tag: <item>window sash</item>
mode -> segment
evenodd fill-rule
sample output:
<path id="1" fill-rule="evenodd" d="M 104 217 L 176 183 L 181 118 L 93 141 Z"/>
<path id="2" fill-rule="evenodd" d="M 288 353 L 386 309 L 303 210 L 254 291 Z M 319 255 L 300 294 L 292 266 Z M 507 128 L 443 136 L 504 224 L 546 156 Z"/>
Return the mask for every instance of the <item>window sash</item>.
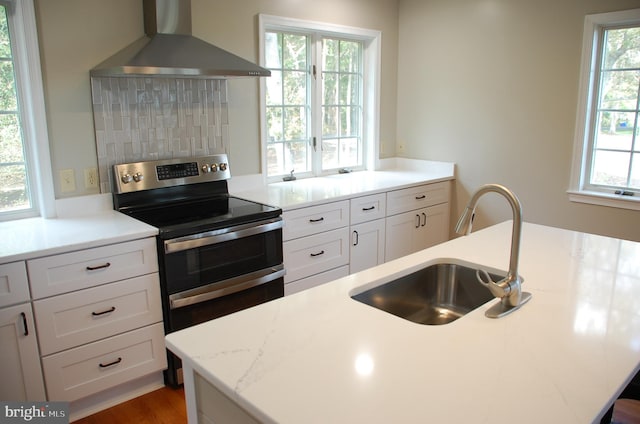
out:
<path id="1" fill-rule="evenodd" d="M 640 25 L 640 9 L 635 9 L 591 15 L 586 15 L 584 24 L 582 54 L 574 144 L 574 150 L 570 184 L 567 191 L 570 201 L 636 210 L 640 210 L 640 192 L 636 189 L 624 185 L 620 186 L 605 184 L 591 184 L 591 177 L 592 169 L 598 166 L 592 162 L 597 149 L 593 142 L 598 128 L 598 108 L 602 110 L 607 109 L 597 102 L 601 95 L 600 78 L 600 72 L 608 69 L 601 66 L 602 62 L 601 58 L 604 39 L 604 31 L 608 29 L 631 27 Z M 639 142 L 634 141 L 634 145 L 636 149 L 640 146 Z"/>
<path id="2" fill-rule="evenodd" d="M 590 117 L 588 141 L 589 145 L 588 153 L 589 159 L 587 163 L 584 188 L 588 190 L 599 191 L 616 194 L 629 193 L 640 194 L 640 183 L 635 183 L 634 172 L 640 174 L 635 167 L 640 167 L 640 143 L 637 143 L 639 106 L 640 94 L 640 68 L 623 68 L 607 67 L 605 63 L 605 55 L 609 31 L 640 27 L 640 23 L 632 26 L 599 26 L 597 32 L 596 37 L 597 42 L 593 57 L 594 65 L 594 81 L 592 101 L 592 113 Z M 606 107 L 604 99 L 606 78 L 622 72 L 634 72 L 638 74 L 635 88 L 636 98 L 632 107 Z M 615 120 L 622 114 L 633 117 L 629 144 L 620 146 L 620 140 L 614 140 L 617 126 Z M 609 127 L 613 126 L 613 135 L 607 134 L 601 130 L 608 119 Z M 608 173 L 614 166 L 619 173 L 618 175 Z"/>
<path id="3" fill-rule="evenodd" d="M 337 144 L 338 140 L 342 145 L 343 152 L 352 149 L 359 162 L 359 166 L 349 166 L 350 170 L 367 169 L 375 169 L 379 148 L 378 144 L 379 80 L 381 33 L 377 31 L 266 15 L 259 15 L 260 53 L 261 65 L 268 68 L 265 50 L 265 34 L 269 32 L 284 32 L 296 34 L 306 34 L 310 36 L 310 52 L 311 60 L 308 73 L 310 81 L 310 115 L 309 124 L 310 132 L 307 142 L 308 150 L 313 151 L 315 143 L 315 154 L 310 155 L 311 164 L 308 172 L 304 173 L 295 170 L 295 177 L 319 176 L 335 172 L 345 166 L 336 161 L 333 166 L 323 166 L 322 159 L 323 142 Z M 323 137 L 322 130 L 323 92 L 322 80 L 323 70 L 319 66 L 322 62 L 322 38 L 359 42 L 361 52 L 358 63 L 361 74 L 358 81 L 360 109 L 354 111 L 353 126 L 357 125 L 359 133 L 350 138 L 344 132 L 334 137 Z M 289 173 L 290 169 L 282 170 L 284 174 L 274 175 L 266 172 L 269 166 L 268 155 L 274 153 L 269 151 L 271 140 L 267 140 L 269 133 L 266 115 L 268 104 L 265 87 L 269 78 L 263 78 L 261 82 L 261 96 L 263 163 L 263 174 L 267 182 L 278 181 Z M 341 104 L 343 120 L 349 110 Z M 312 62 L 316 64 L 315 70 L 317 78 L 313 78 Z M 349 74 L 342 71 L 343 76 Z"/>

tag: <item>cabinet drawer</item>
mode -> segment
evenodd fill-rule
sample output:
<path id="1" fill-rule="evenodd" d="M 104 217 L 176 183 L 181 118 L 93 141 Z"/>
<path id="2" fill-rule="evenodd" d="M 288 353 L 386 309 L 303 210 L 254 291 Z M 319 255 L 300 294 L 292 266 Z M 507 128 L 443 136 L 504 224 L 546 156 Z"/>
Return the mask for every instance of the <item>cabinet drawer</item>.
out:
<path id="1" fill-rule="evenodd" d="M 300 279 L 285 285 L 285 296 L 309 289 L 349 275 L 349 266 L 345 265 L 322 273 L 313 275 L 309 277 Z"/>
<path id="2" fill-rule="evenodd" d="M 447 202 L 449 201 L 450 183 L 448 181 L 437 183 L 429 184 L 393 191 L 387 193 L 387 216 L 405 212 L 425 207 Z"/>
<path id="3" fill-rule="evenodd" d="M 283 243 L 283 249 L 284 263 L 286 271 L 285 278 L 285 284 L 326 270 L 348 264 L 349 260 L 349 247 L 348 242 L 349 232 L 348 227 L 299 239 L 293 240 Z"/>
<path id="4" fill-rule="evenodd" d="M 384 193 L 379 194 L 354 198 L 350 200 L 350 221 L 351 225 L 374 220 L 385 217 L 386 211 L 386 194 Z"/>
<path id="5" fill-rule="evenodd" d="M 36 259 L 27 262 L 33 299 L 37 299 L 76 290 L 159 271 L 158 270 L 155 238 L 138 240 Z"/>
<path id="6" fill-rule="evenodd" d="M 166 356 L 163 325 L 159 323 L 93 343 L 45 357 L 42 361 L 49 401 L 73 401 L 156 371 L 166 368 Z"/>
<path id="7" fill-rule="evenodd" d="M 147 275 L 40 300 L 34 302 L 34 309 L 37 320 L 37 327 L 42 355 L 46 355 L 76 346 L 108 337 L 147 325 L 162 321 L 162 312 L 158 274 L 154 273 Z"/>
<path id="8" fill-rule="evenodd" d="M 0 307 L 2 307 L 27 301 L 30 299 L 29 288 L 25 264 L 23 261 L 0 265 Z"/>
<path id="9" fill-rule="evenodd" d="M 288 240 L 328 231 L 349 225 L 349 200 L 336 202 L 288 211 L 283 212 L 284 227 L 283 230 L 283 240 Z"/>

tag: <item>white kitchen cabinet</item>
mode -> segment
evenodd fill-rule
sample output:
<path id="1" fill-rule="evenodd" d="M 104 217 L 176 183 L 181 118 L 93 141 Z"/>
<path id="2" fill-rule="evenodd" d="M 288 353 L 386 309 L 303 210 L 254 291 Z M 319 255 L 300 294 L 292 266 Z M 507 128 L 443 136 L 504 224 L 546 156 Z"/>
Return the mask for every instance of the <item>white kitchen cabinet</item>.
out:
<path id="1" fill-rule="evenodd" d="M 350 216 L 351 220 L 350 233 L 350 255 L 349 270 L 351 274 L 374 266 L 384 262 L 385 238 L 385 223 L 384 219 L 386 211 L 386 193 L 380 193 L 371 195 L 354 198 L 350 200 Z"/>
<path id="2" fill-rule="evenodd" d="M 44 378 L 50 401 L 75 401 L 166 368 L 166 360 L 155 237 L 142 239 L 27 260 L 27 266 L 38 330 Z"/>
<path id="3" fill-rule="evenodd" d="M 389 261 L 415 252 L 445 241 L 448 239 L 449 216 L 449 203 L 441 204 L 394 215 L 386 218 L 386 236 L 385 261 Z"/>
<path id="4" fill-rule="evenodd" d="M 425 207 L 449 202 L 450 194 L 450 181 L 446 181 L 436 183 L 428 184 L 391 191 L 387 193 L 387 216 L 389 216 Z"/>
<path id="5" fill-rule="evenodd" d="M 41 351 L 42 355 L 47 355 L 96 340 L 162 321 L 162 311 L 160 301 L 160 288 L 157 274 L 153 273 L 138 277 L 35 301 L 34 306 Z"/>
<path id="6" fill-rule="evenodd" d="M 285 284 L 304 278 L 335 268 L 349 264 L 349 234 L 348 227 L 341 228 L 310 236 L 288 241 L 283 244 L 283 253 L 286 271 L 285 278 Z"/>
<path id="7" fill-rule="evenodd" d="M 0 308 L 6 306 L 29 301 L 30 297 L 27 274 L 25 264 L 23 261 L 19 261 L 0 265 Z"/>
<path id="8" fill-rule="evenodd" d="M 44 357 L 42 362 L 50 400 L 59 401 L 72 401 L 162 369 L 166 364 L 166 354 L 164 342 L 164 330 L 161 322 L 153 325 L 145 327 L 106 339 L 84 345 L 55 354 Z"/>
<path id="9" fill-rule="evenodd" d="M 111 282 L 158 271 L 156 244 L 155 237 L 137 240 L 55 255 L 35 259 L 27 261 L 32 297 L 38 299 Z"/>
<path id="10" fill-rule="evenodd" d="M 283 240 L 286 241 L 319 233 L 347 226 L 349 225 L 349 200 L 334 202 L 287 211 L 283 212 L 284 227 L 283 228 Z"/>
<path id="11" fill-rule="evenodd" d="M 449 232 L 449 221 L 450 181 L 443 181 L 372 194 L 353 198 L 285 211 L 283 215 L 283 250 L 285 270 L 285 296 L 344 276 L 350 273 L 354 273 L 448 240 Z"/>
<path id="12" fill-rule="evenodd" d="M 2 377 L 2 384 L 0 384 L 0 399 L 4 401 L 45 401 L 46 399 L 33 316 L 30 302 L 0 309 L 0 373 Z"/>
<path id="13" fill-rule="evenodd" d="M 3 380 L 0 386 L 0 400 L 28 401 L 42 401 L 46 400 L 35 326 L 30 298 L 26 267 L 24 261 L 19 261 L 0 265 L 0 311 L 0 374 Z"/>
<path id="14" fill-rule="evenodd" d="M 349 269 L 350 273 L 354 273 L 380 264 L 385 261 L 385 219 L 378 219 L 373 221 L 358 224 L 350 226 L 351 234 L 350 256 Z"/>
<path id="15" fill-rule="evenodd" d="M 283 254 L 286 273 L 284 278 L 286 295 L 330 281 L 328 271 L 346 266 L 348 271 L 349 257 L 349 200 L 344 201 L 334 202 L 287 211 L 283 213 L 284 226 L 283 231 Z"/>
<path id="16" fill-rule="evenodd" d="M 349 265 L 346 265 L 316 274 L 314 274 L 308 277 L 299 279 L 295 281 L 285 284 L 285 296 L 286 296 L 303 291 L 349 275 Z"/>

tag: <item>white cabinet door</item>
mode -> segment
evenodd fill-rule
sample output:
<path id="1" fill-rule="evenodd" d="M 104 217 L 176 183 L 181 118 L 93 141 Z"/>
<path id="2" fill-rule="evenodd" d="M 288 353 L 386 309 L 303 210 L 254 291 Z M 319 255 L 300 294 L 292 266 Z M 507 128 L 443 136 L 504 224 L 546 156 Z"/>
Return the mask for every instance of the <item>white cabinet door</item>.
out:
<path id="1" fill-rule="evenodd" d="M 438 205 L 392 216 L 386 219 L 386 237 L 385 260 L 388 261 L 404 256 L 448 240 L 449 224 L 449 204 L 446 203 Z"/>
<path id="2" fill-rule="evenodd" d="M 385 219 L 379 219 L 351 226 L 350 265 L 350 273 L 354 273 L 377 265 L 383 263 L 385 258 Z"/>
<path id="3" fill-rule="evenodd" d="M 385 256 L 385 261 L 389 261 L 409 254 L 415 251 L 414 245 L 421 223 L 420 210 L 418 210 L 390 216 L 386 218 Z"/>
<path id="4" fill-rule="evenodd" d="M 449 239 L 449 203 L 447 203 L 425 208 L 421 213 L 426 213 L 426 220 L 420 228 L 420 233 L 414 247 L 416 251 L 424 249 L 446 241 Z"/>
<path id="5" fill-rule="evenodd" d="M 16 401 L 46 401 L 45 393 L 32 311 L 29 303 L 0 309 L 0 374 L 2 378 L 2 384 L 0 384 L 0 399 Z"/>

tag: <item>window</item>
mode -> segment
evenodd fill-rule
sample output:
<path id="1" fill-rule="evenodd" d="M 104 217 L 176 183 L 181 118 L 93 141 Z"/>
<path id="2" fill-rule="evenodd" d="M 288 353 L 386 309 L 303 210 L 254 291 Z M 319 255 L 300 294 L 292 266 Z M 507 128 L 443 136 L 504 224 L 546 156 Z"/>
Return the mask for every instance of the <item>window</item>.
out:
<path id="1" fill-rule="evenodd" d="M 314 176 L 337 172 L 342 169 L 358 170 L 372 167 L 372 158 L 377 156 L 377 127 L 372 117 L 377 116 L 377 90 L 380 32 L 260 15 L 262 65 L 271 70 L 272 76 L 261 80 L 263 160 L 264 169 L 269 181 L 278 180 L 294 171 L 297 177 Z"/>
<path id="2" fill-rule="evenodd" d="M 571 200 L 640 210 L 640 9 L 632 11 L 618 12 L 586 16 L 585 23 L 579 109 L 576 132 L 576 151 L 571 194 Z"/>
<path id="3" fill-rule="evenodd" d="M 53 216 L 53 189 L 49 176 L 47 184 L 37 184 L 46 175 L 51 175 L 41 75 L 35 25 L 35 16 L 32 0 L 0 0 L 0 221 L 38 215 Z"/>

